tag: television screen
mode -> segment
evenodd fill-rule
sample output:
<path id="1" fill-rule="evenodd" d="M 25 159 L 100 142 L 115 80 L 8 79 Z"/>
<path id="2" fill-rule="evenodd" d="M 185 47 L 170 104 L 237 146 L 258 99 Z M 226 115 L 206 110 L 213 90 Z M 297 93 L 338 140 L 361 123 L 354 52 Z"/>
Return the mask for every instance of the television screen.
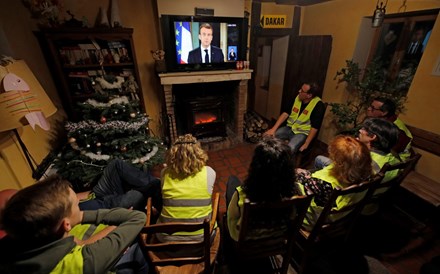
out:
<path id="1" fill-rule="evenodd" d="M 231 69 L 235 68 L 235 62 L 239 60 L 245 60 L 246 56 L 247 27 L 247 19 L 232 17 L 183 16 L 173 15 L 161 15 L 162 29 L 167 67 L 167 71 L 181 71 L 202 70 L 225 69 Z"/>

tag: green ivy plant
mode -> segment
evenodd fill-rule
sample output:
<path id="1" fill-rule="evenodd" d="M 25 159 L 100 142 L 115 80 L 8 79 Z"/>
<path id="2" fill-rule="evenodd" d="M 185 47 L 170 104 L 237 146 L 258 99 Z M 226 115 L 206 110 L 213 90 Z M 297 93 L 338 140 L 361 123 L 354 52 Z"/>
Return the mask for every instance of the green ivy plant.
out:
<path id="1" fill-rule="evenodd" d="M 366 111 L 372 100 L 376 97 L 384 97 L 389 98 L 395 102 L 399 112 L 403 112 L 403 106 L 407 99 L 406 94 L 409 86 L 407 77 L 413 76 L 401 77 L 397 77 L 394 81 L 390 81 L 387 77 L 383 64 L 379 59 L 371 61 L 365 69 L 360 69 L 359 64 L 351 60 L 346 60 L 346 66 L 339 70 L 334 78 L 339 83 L 345 83 L 347 92 L 349 93 L 346 102 L 342 103 L 330 103 L 331 108 L 330 110 L 334 117 L 333 121 L 340 133 L 346 133 L 350 134 L 356 132 L 364 119 Z"/>

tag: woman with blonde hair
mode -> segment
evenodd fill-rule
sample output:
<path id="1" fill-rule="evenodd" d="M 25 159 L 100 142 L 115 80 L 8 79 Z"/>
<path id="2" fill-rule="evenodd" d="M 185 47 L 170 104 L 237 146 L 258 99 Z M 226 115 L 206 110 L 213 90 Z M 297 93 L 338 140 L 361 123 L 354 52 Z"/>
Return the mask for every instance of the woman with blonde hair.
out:
<path id="1" fill-rule="evenodd" d="M 178 138 L 168 152 L 166 159 L 166 167 L 162 172 L 161 178 L 163 206 L 158 221 L 160 223 L 180 221 L 178 222 L 201 222 L 206 218 L 210 218 L 212 213 L 211 198 L 215 181 L 216 175 L 215 171 L 210 167 L 206 165 L 208 159 L 208 155 L 201 147 L 199 142 L 191 134 L 187 134 Z M 184 240 L 189 241 L 202 239 L 203 235 L 203 231 L 198 231 L 194 232 L 186 232 L 176 233 L 172 235 L 157 235 L 160 241 L 167 241 Z"/>
<path id="2" fill-rule="evenodd" d="M 328 148 L 330 158 L 332 162 L 329 166 L 312 173 L 309 171 L 301 169 L 296 169 L 296 184 L 299 193 L 308 195 L 315 194 L 303 224 L 304 228 L 310 230 L 319 216 L 322 208 L 328 201 L 328 200 L 334 188 L 345 188 L 362 182 L 369 179 L 372 174 L 372 161 L 368 147 L 353 137 L 340 135 L 334 138 L 331 142 Z M 334 205 L 336 209 L 340 209 L 350 204 L 355 197 L 348 197 L 344 199 L 338 199 Z"/>

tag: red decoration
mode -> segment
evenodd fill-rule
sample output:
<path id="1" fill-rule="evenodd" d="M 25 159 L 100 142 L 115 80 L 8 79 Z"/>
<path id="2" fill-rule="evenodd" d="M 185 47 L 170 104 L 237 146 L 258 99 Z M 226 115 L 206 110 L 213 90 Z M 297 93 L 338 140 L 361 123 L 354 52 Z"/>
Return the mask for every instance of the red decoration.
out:
<path id="1" fill-rule="evenodd" d="M 100 120 L 101 123 L 106 123 L 107 120 L 106 117 L 102 116 Z"/>

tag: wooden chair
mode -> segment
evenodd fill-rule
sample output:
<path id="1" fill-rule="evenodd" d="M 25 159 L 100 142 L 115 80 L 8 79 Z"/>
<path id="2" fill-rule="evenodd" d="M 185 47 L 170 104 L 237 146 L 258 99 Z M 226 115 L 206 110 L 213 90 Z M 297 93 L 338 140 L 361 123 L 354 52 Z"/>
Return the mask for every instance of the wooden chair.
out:
<path id="1" fill-rule="evenodd" d="M 300 236 L 296 238 L 294 249 L 294 253 L 292 257 L 292 264 L 298 273 L 303 273 L 308 263 L 318 252 L 320 248 L 326 244 L 330 243 L 329 247 L 336 247 L 347 241 L 356 222 L 365 204 L 373 193 L 373 187 L 378 184 L 383 178 L 383 174 L 378 174 L 370 180 L 342 189 L 334 189 L 328 201 L 322 210 L 311 231 L 300 228 Z M 350 199 L 351 203 L 342 209 L 336 210 L 334 206 L 337 200 L 344 197 Z"/>
<path id="2" fill-rule="evenodd" d="M 378 173 L 384 176 L 388 172 L 396 170 L 399 170 L 399 172 L 395 177 L 391 179 L 386 182 L 382 182 L 374 187 L 374 192 L 371 197 L 367 203 L 363 212 L 361 213 L 368 215 L 374 214 L 382 204 L 389 199 L 384 198 L 394 189 L 399 186 L 406 177 L 415 167 L 421 156 L 420 154 L 416 153 L 405 161 L 400 162 L 393 164 L 385 164 Z"/>
<path id="3" fill-rule="evenodd" d="M 244 203 L 242 219 L 240 229 L 238 243 L 229 237 L 229 232 L 225 232 L 225 238 L 228 238 L 228 243 L 232 250 L 230 255 L 238 262 L 244 262 L 255 259 L 264 258 L 270 258 L 272 262 L 274 270 L 280 273 L 287 273 L 288 267 L 290 263 L 292 247 L 295 238 L 303 221 L 306 212 L 311 202 L 312 196 L 296 196 L 279 202 L 258 203 L 250 202 L 247 198 Z M 281 264 L 273 257 L 280 254 L 284 258 Z"/>
<path id="4" fill-rule="evenodd" d="M 154 268 L 156 273 L 170 273 L 183 274 L 187 273 L 191 274 L 196 273 L 212 273 L 219 248 L 220 242 L 220 229 L 216 226 L 216 222 L 219 202 L 219 193 L 213 194 L 213 207 L 211 220 L 206 219 L 202 222 L 198 223 L 190 223 L 178 222 L 155 224 L 150 224 L 151 216 L 151 198 L 148 199 L 147 206 L 147 219 L 145 227 L 140 231 L 140 244 L 149 263 Z M 203 228 L 203 240 L 199 241 L 184 241 L 160 242 L 155 239 L 154 234 L 159 233 L 163 233 L 170 234 L 183 231 L 190 232 L 199 230 Z M 180 252 L 172 256 L 168 254 L 179 251 Z M 188 253 L 184 255 L 180 254 Z"/>
<path id="5" fill-rule="evenodd" d="M 319 130 L 318 128 L 318 132 L 309 145 L 307 149 L 301 152 L 299 150 L 295 155 L 295 166 L 301 168 L 306 168 L 309 163 L 314 159 L 314 154 L 313 156 L 314 149 L 318 144 L 317 140 L 320 128 Z M 324 112 L 324 114 L 328 106 L 328 103 L 324 102 L 324 107 L 325 107 Z"/>

